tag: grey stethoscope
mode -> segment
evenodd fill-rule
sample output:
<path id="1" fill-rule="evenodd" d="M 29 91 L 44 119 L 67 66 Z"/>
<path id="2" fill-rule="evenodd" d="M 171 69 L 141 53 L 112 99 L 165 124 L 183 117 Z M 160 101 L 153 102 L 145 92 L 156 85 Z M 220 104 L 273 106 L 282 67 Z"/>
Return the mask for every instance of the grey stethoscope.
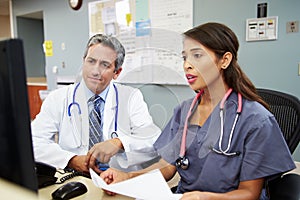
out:
<path id="1" fill-rule="evenodd" d="M 221 130 L 219 140 L 219 150 L 216 149 L 212 147 L 210 148 L 213 152 L 226 156 L 237 156 L 241 153 L 239 152 L 228 152 L 230 148 L 233 134 L 235 127 L 242 110 L 242 97 L 240 93 L 238 93 L 238 107 L 236 112 L 236 116 L 233 124 L 231 130 L 228 141 L 227 147 L 224 151 L 222 148 L 222 143 L 224 131 L 224 123 L 223 119 L 224 113 L 223 114 L 224 110 L 225 101 L 227 100 L 229 96 L 232 92 L 232 88 L 230 88 L 226 93 L 222 100 L 221 99 L 220 106 Z M 201 90 L 196 96 L 193 100 L 188 112 L 185 122 L 183 132 L 181 143 L 179 158 L 176 161 L 176 166 L 181 168 L 184 170 L 188 169 L 190 162 L 189 164 L 189 159 L 185 156 L 186 146 L 186 139 L 188 123 L 189 118 L 196 103 L 201 96 L 205 90 Z"/>
<path id="2" fill-rule="evenodd" d="M 68 115 L 71 119 L 73 125 L 73 129 L 77 136 L 75 140 L 78 147 L 82 146 L 82 131 L 80 130 L 78 130 L 77 124 L 80 124 L 81 126 L 81 109 L 79 103 L 75 101 L 76 93 L 78 88 L 80 84 L 80 81 L 75 87 L 73 94 L 72 102 L 68 105 Z M 117 87 L 113 84 L 116 96 L 116 106 L 115 117 L 114 126 L 114 130 L 111 134 L 111 138 L 115 138 L 118 137 L 117 131 L 118 113 L 119 103 L 119 99 Z M 76 121 L 76 117 L 74 116 L 74 112 L 72 115 L 71 110 L 72 106 L 78 107 L 77 108 L 78 111 L 77 115 L 78 119 Z M 80 138 L 79 142 L 78 139 L 78 138 Z"/>

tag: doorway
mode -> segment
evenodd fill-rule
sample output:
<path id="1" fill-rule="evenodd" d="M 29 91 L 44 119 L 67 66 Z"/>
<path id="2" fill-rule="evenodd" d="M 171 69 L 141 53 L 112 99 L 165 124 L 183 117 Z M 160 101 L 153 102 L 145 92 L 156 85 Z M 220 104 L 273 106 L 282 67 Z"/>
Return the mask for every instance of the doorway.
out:
<path id="1" fill-rule="evenodd" d="M 43 11 L 37 11 L 39 12 L 30 13 L 25 15 L 17 16 L 16 20 L 17 22 L 17 32 L 18 38 L 22 39 L 23 41 L 24 53 L 26 69 L 27 77 L 46 77 L 45 70 L 45 56 L 43 48 L 44 36 Z"/>

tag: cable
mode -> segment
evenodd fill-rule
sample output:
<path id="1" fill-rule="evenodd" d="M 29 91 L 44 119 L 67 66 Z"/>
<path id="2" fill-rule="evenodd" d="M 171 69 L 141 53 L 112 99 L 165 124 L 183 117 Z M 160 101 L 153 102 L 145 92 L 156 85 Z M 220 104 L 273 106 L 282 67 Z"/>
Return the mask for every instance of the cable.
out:
<path id="1" fill-rule="evenodd" d="M 87 174 L 82 172 L 76 171 L 72 171 L 71 174 L 69 174 L 59 179 L 59 182 L 56 182 L 56 184 L 61 184 L 68 180 L 73 178 L 77 176 L 82 176 L 87 178 L 91 178 L 90 175 Z"/>

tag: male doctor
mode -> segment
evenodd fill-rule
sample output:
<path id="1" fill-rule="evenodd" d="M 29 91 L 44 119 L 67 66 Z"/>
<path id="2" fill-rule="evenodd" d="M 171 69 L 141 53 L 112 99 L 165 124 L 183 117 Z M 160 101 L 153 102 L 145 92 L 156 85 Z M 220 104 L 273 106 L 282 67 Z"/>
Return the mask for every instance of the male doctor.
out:
<path id="1" fill-rule="evenodd" d="M 89 39 L 83 58 L 82 79 L 77 83 L 52 91 L 43 102 L 40 112 L 32 122 L 31 126 L 32 131 L 34 154 L 36 161 L 45 163 L 61 169 L 69 167 L 82 172 L 89 173 L 89 166 L 101 174 L 101 170 L 96 166 L 96 161 L 103 163 L 109 163 L 109 166 L 125 171 L 131 171 L 141 169 L 158 156 L 153 148 L 153 144 L 162 131 L 154 124 L 142 95 L 138 89 L 112 82 L 121 72 L 125 54 L 124 46 L 114 37 L 97 34 Z M 94 107 L 89 105 L 89 99 L 96 94 L 99 95 L 104 103 L 99 105 L 102 128 L 102 140 L 89 149 L 89 114 Z"/>

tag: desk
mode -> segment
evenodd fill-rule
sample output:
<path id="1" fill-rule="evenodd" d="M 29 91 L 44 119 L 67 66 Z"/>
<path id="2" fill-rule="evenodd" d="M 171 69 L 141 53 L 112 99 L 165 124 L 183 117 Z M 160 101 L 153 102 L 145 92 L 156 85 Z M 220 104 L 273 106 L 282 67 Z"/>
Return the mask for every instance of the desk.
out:
<path id="1" fill-rule="evenodd" d="M 14 200 L 36 200 L 38 199 L 36 193 L 33 192 L 25 188 L 11 182 L 4 179 L 0 178 L 0 192 L 1 196 L 0 197 L 1 199 Z"/>
<path id="2" fill-rule="evenodd" d="M 1 199 L 8 199 L 15 200 L 13 199 L 32 200 L 47 200 L 52 199 L 51 193 L 61 186 L 61 184 L 52 185 L 44 188 L 40 189 L 38 193 L 38 196 L 34 193 L 22 187 L 16 185 L 12 183 L 0 178 L 0 185 L 1 185 L 0 189 Z M 88 192 L 78 197 L 74 198 L 74 200 L 88 200 L 92 199 L 99 200 L 133 200 L 134 198 L 127 197 L 122 195 L 110 196 L 106 195 L 102 190 L 103 189 L 98 188 L 93 184 L 92 180 L 81 176 L 77 176 L 65 182 L 79 181 L 83 183 L 88 187 Z M 168 182 L 169 186 L 171 187 L 177 184 L 179 177 L 177 173 L 174 178 Z M 300 162 L 295 162 L 297 167 L 297 168 L 288 173 L 295 173 L 300 174 Z"/>
<path id="3" fill-rule="evenodd" d="M 133 200 L 134 198 L 127 197 L 122 195 L 110 196 L 104 193 L 101 188 L 97 188 L 93 183 L 92 180 L 81 176 L 80 176 L 70 179 L 62 184 L 57 184 L 53 185 L 43 188 L 38 191 L 38 195 L 35 193 L 25 188 L 1 178 L 0 179 L 0 191 L 1 197 L 0 199 L 17 200 L 48 200 L 52 199 L 52 195 L 51 197 L 52 192 L 64 184 L 69 182 L 76 181 L 81 182 L 87 186 L 88 191 L 84 194 L 72 199 L 77 200 Z"/>
<path id="4" fill-rule="evenodd" d="M 91 199 L 100 200 L 133 200 L 134 198 L 127 197 L 122 195 L 110 196 L 104 193 L 102 189 L 97 187 L 93 184 L 92 180 L 81 176 L 78 176 L 68 180 L 62 184 L 57 184 L 53 185 L 43 188 L 38 191 L 38 200 L 43 200 L 48 199 L 46 200 L 52 199 L 51 193 L 61 186 L 69 182 L 77 181 L 82 183 L 87 186 L 88 191 L 84 194 L 72 199 L 77 200 L 93 200 Z"/>

